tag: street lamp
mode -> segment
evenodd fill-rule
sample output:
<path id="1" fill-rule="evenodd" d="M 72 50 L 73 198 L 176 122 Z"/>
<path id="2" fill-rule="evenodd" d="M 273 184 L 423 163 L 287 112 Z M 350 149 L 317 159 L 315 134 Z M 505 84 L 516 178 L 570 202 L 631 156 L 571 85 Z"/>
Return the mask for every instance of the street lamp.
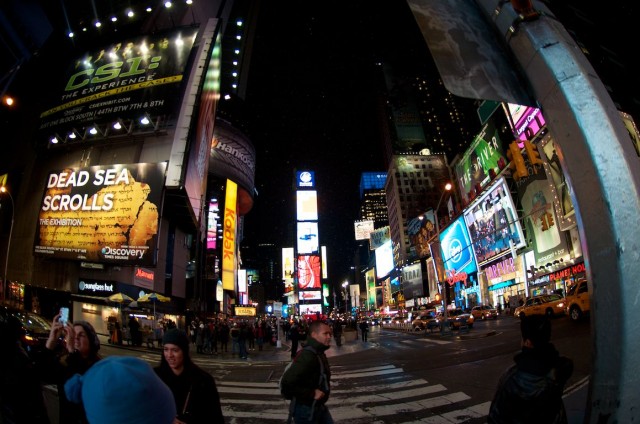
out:
<path id="1" fill-rule="evenodd" d="M 348 281 L 345 281 L 342 285 L 342 286 L 344 290 L 345 308 L 345 314 L 349 313 L 348 312 L 348 289 L 347 289 L 349 284 Z"/>
<path id="2" fill-rule="evenodd" d="M 440 331 L 444 333 L 446 327 L 448 327 L 448 319 L 447 302 L 448 302 L 446 293 L 447 289 L 444 283 L 440 286 L 440 281 L 438 273 L 438 268 L 434 261 L 436 277 L 437 277 L 439 287 L 442 287 L 443 291 L 442 295 L 444 308 L 443 313 L 443 324 Z M 439 244 L 439 237 L 440 233 L 439 224 L 439 218 L 438 213 L 440 206 L 445 194 L 452 189 L 452 184 L 448 182 L 446 184 L 434 211 L 434 217 L 436 225 L 436 235 L 435 239 Z"/>
<path id="3" fill-rule="evenodd" d="M 4 273 L 3 280 L 3 295 L 5 301 L 7 298 L 7 291 L 8 287 L 7 282 L 7 276 L 8 262 L 10 250 L 10 246 L 14 221 L 14 202 L 10 192 L 6 188 L 5 186 L 0 187 L 0 192 L 8 195 L 11 202 L 11 222 L 9 236 L 7 244 L 7 248 L 6 252 Z"/>

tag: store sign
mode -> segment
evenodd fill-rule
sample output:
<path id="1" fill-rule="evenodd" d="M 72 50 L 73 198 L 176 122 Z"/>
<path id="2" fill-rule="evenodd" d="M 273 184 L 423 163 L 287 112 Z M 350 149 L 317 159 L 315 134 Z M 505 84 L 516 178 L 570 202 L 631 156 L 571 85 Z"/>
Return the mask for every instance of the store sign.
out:
<path id="1" fill-rule="evenodd" d="M 507 258 L 501 261 L 489 266 L 484 269 L 486 276 L 490 279 L 500 279 L 506 275 L 511 274 L 516 272 L 515 262 L 512 256 L 508 256 Z"/>
<path id="2" fill-rule="evenodd" d="M 235 306 L 235 315 L 238 316 L 256 316 L 256 308 L 251 306 Z"/>
<path id="3" fill-rule="evenodd" d="M 78 294 L 85 295 L 90 295 L 94 296 L 99 295 L 110 295 L 114 293 L 115 282 L 98 281 L 94 280 L 90 281 L 81 280 L 78 284 Z"/>
<path id="4" fill-rule="evenodd" d="M 565 279 L 582 272 L 585 272 L 586 270 L 584 263 L 580 263 L 563 269 L 549 274 L 549 278 L 553 281 L 556 280 Z"/>

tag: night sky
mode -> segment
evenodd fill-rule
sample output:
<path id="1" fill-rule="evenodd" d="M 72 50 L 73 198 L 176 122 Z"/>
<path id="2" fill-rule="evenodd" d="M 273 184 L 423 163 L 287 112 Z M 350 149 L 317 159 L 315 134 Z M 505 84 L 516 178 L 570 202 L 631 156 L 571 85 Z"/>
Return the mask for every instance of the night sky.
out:
<path id="1" fill-rule="evenodd" d="M 294 169 L 315 171 L 318 188 L 320 243 L 328 248 L 329 283 L 342 282 L 348 277 L 353 281 L 354 228 L 353 221 L 359 218 L 359 185 L 361 173 L 367 171 L 385 171 L 375 106 L 376 90 L 380 89 L 375 69 L 376 63 L 388 47 L 404 48 L 410 53 L 411 35 L 424 56 L 427 46 L 416 31 L 412 15 L 404 2 L 384 2 L 385 8 L 379 7 L 383 2 L 294 2 L 263 2 L 250 73 L 247 98 L 252 123 L 251 138 L 256 148 L 256 186 L 258 194 L 254 207 L 245 218 L 245 243 L 270 242 L 279 247 L 293 247 L 295 222 Z"/>

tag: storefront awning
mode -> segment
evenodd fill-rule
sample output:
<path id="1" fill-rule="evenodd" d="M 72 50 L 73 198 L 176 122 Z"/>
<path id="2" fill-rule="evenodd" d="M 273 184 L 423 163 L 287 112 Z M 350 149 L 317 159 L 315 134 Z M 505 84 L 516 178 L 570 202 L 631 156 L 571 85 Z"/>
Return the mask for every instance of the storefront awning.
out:
<path id="1" fill-rule="evenodd" d="M 492 291 L 504 288 L 509 287 L 516 284 L 515 278 L 514 280 L 510 280 L 498 283 L 491 286 L 489 286 L 488 291 Z"/>

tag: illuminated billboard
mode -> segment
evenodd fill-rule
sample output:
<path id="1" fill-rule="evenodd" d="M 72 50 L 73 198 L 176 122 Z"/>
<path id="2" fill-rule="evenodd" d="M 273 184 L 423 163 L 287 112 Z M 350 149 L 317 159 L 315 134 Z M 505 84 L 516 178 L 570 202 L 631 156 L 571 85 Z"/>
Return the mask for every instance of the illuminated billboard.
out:
<path id="1" fill-rule="evenodd" d="M 300 304 L 299 308 L 300 310 L 300 314 L 303 315 L 309 315 L 322 314 L 322 304 L 308 304 L 304 303 L 306 304 Z"/>
<path id="2" fill-rule="evenodd" d="M 298 288 L 302 290 L 311 289 L 317 289 L 321 288 L 321 277 L 320 279 L 321 272 L 320 257 L 315 255 L 300 255 L 297 262 L 298 268 Z"/>
<path id="3" fill-rule="evenodd" d="M 389 274 L 393 270 L 394 266 L 393 252 L 392 245 L 392 241 L 388 240 L 379 247 L 375 249 L 376 271 L 376 278 L 382 278 Z"/>
<path id="4" fill-rule="evenodd" d="M 207 216 L 207 232 L 206 249 L 216 249 L 217 243 L 217 227 L 219 220 L 219 206 L 217 201 L 210 201 Z"/>
<path id="5" fill-rule="evenodd" d="M 282 248 L 282 274 L 285 286 L 292 286 L 294 279 L 294 248 Z"/>
<path id="6" fill-rule="evenodd" d="M 410 240 L 411 246 L 415 251 L 418 258 L 427 258 L 430 254 L 428 241 L 436 235 L 435 220 L 434 210 L 430 210 L 425 213 L 409 221 L 407 227 L 407 231 Z"/>
<path id="7" fill-rule="evenodd" d="M 69 65 L 63 86 L 58 87 L 55 99 L 50 102 L 49 108 L 40 114 L 40 129 L 48 131 L 65 133 L 76 127 L 118 119 L 139 119 L 144 112 L 155 115 L 168 113 L 178 106 L 185 72 L 198 29 L 182 27 L 167 32 L 121 39 L 110 45 L 102 45 L 75 58 Z M 58 66 L 62 64 L 52 63 L 51 66 Z"/>
<path id="8" fill-rule="evenodd" d="M 490 182 L 492 173 L 498 174 L 501 169 L 500 164 L 506 165 L 508 161 L 503 155 L 504 149 L 500 134 L 500 130 L 494 125 L 493 120 L 490 120 L 475 137 L 470 146 L 466 151 L 459 162 L 455 167 L 455 172 L 461 196 L 464 204 L 468 203 L 470 199 L 470 193 L 479 185 L 482 189 Z"/>
<path id="9" fill-rule="evenodd" d="M 140 265 L 155 263 L 155 250 L 159 220 L 158 207 L 161 201 L 166 166 L 164 162 L 96 166 L 85 168 L 70 168 L 49 174 L 38 217 L 34 254 L 51 258 Z"/>
<path id="10" fill-rule="evenodd" d="M 424 295 L 422 270 L 420 262 L 419 262 L 403 267 L 402 271 L 403 293 L 406 299 L 416 299 Z"/>
<path id="11" fill-rule="evenodd" d="M 514 136 L 521 141 L 532 140 L 540 131 L 546 123 L 541 111 L 537 108 L 515 104 L 509 103 L 503 105 L 508 117 Z"/>
<path id="12" fill-rule="evenodd" d="M 317 198 L 317 192 L 314 190 L 299 190 L 296 192 L 297 206 L 297 221 L 318 221 Z"/>
<path id="13" fill-rule="evenodd" d="M 441 252 L 445 270 L 447 275 L 447 279 L 456 274 L 469 274 L 477 271 L 477 268 L 471 241 L 465 224 L 462 216 L 457 219 L 440 234 Z"/>
<path id="14" fill-rule="evenodd" d="M 386 226 L 381 228 L 370 233 L 370 250 L 374 250 L 382 246 L 387 242 L 391 240 L 390 231 L 390 226 Z"/>
<path id="15" fill-rule="evenodd" d="M 322 296 L 321 291 L 317 290 L 301 290 L 299 293 L 299 300 L 321 300 Z"/>
<path id="16" fill-rule="evenodd" d="M 297 222 L 297 254 L 310 254 L 319 252 L 318 227 L 318 222 Z"/>
<path id="17" fill-rule="evenodd" d="M 227 179 L 225 193 L 225 205 L 223 217 L 223 224 L 222 277 L 223 290 L 235 290 L 236 280 L 236 246 L 237 224 L 237 213 L 236 209 L 237 201 L 237 184 Z"/>
<path id="18" fill-rule="evenodd" d="M 517 249 L 526 246 L 521 226 L 508 187 L 504 178 L 500 178 L 485 191 L 480 197 L 473 201 L 469 208 L 464 212 L 464 218 L 473 242 L 473 248 L 479 265 L 510 250 L 512 245 Z"/>
<path id="19" fill-rule="evenodd" d="M 354 224 L 355 240 L 368 240 L 370 237 L 370 233 L 374 231 L 374 220 L 364 220 L 362 221 L 356 221 Z"/>
<path id="20" fill-rule="evenodd" d="M 296 188 L 301 189 L 308 189 L 315 188 L 315 175 L 313 171 L 296 171 Z"/>

